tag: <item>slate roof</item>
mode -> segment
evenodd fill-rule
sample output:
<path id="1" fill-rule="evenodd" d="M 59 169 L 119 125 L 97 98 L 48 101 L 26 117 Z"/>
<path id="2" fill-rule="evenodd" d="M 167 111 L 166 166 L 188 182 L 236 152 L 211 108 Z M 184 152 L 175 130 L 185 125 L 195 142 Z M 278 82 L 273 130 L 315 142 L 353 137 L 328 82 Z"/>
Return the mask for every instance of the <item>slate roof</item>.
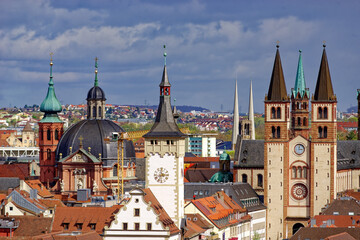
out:
<path id="1" fill-rule="evenodd" d="M 20 179 L 16 177 L 0 177 L 0 192 L 7 192 L 9 188 L 15 188 L 19 187 L 20 183 Z"/>
<path id="2" fill-rule="evenodd" d="M 325 44 L 324 46 L 320 67 L 318 77 L 314 94 L 313 99 L 315 101 L 336 101 L 336 96 L 334 95 L 329 68 L 326 52 L 325 48 Z"/>
<path id="3" fill-rule="evenodd" d="M 337 166 L 338 170 L 360 168 L 360 141 L 358 140 L 350 140 L 348 141 L 337 141 L 337 159 L 338 163 Z"/>
<path id="4" fill-rule="evenodd" d="M 327 208 L 323 210 L 321 214 L 326 215 L 336 215 L 333 213 L 337 213 L 339 215 L 349 215 L 349 212 L 353 212 L 355 216 L 356 215 L 360 215 L 360 204 L 355 201 L 354 199 L 348 198 L 343 198 L 339 199 L 335 199 Z"/>
<path id="5" fill-rule="evenodd" d="M 235 162 L 234 167 L 245 168 L 263 168 L 264 166 L 264 140 L 247 140 L 244 139 L 237 141 L 234 158 Z"/>
<path id="6" fill-rule="evenodd" d="M 241 183 L 235 182 L 237 183 L 185 183 L 184 188 L 184 199 L 193 199 L 193 196 L 196 195 L 196 199 L 201 198 L 207 197 L 212 195 L 219 191 L 223 191 L 229 196 L 238 204 L 242 207 L 246 207 L 250 211 L 254 211 L 267 208 L 260 201 L 259 197 L 251 186 L 247 183 Z M 258 200 L 253 202 L 248 202 L 244 200 L 250 200 L 249 199 Z"/>
<path id="7" fill-rule="evenodd" d="M 104 91 L 98 86 L 93 86 L 88 92 L 86 101 L 87 100 L 106 100 Z"/>
<path id="8" fill-rule="evenodd" d="M 104 139 L 111 137 L 113 132 L 125 132 L 120 126 L 113 122 L 109 120 L 83 120 L 71 126 L 64 134 L 61 138 L 57 147 L 56 152 L 57 161 L 61 152 L 63 158 L 70 154 L 69 148 L 72 147 L 72 152 L 74 152 L 80 148 L 80 142 L 79 137 L 83 137 L 83 148 L 88 150 L 88 147 L 91 147 L 91 154 L 98 158 L 100 152 L 102 159 L 110 158 L 117 159 L 117 143 L 115 142 L 106 143 Z M 124 154 L 125 158 L 131 158 L 135 157 L 135 152 L 134 147 L 131 141 L 126 140 L 125 143 Z"/>
<path id="9" fill-rule="evenodd" d="M 189 168 L 186 172 L 184 177 L 190 182 L 208 182 L 214 174 L 218 172 L 218 169 L 210 168 Z"/>
<path id="10" fill-rule="evenodd" d="M 360 239 L 360 228 L 330 228 L 332 227 L 326 228 L 320 228 L 318 227 L 314 228 L 307 227 L 303 227 L 293 235 L 290 239 L 291 240 L 299 240 L 297 239 L 306 240 L 304 239 L 312 240 L 325 239 L 328 237 L 345 232 L 349 234 L 353 237 L 358 240 Z"/>
<path id="11" fill-rule="evenodd" d="M 288 101 L 289 99 L 287 93 L 284 77 L 281 61 L 279 50 L 277 45 L 277 47 L 276 54 L 273 69 L 268 92 L 266 99 L 266 101 Z"/>

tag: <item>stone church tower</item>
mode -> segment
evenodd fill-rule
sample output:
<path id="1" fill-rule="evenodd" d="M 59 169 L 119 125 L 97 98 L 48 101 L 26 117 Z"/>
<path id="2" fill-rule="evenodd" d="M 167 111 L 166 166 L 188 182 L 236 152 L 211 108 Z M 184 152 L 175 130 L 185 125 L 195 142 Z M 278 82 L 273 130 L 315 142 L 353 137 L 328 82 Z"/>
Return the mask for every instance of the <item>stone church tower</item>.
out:
<path id="1" fill-rule="evenodd" d="M 166 65 L 166 53 L 164 53 L 165 59 L 165 63 L 162 78 L 160 85 L 160 101 L 155 122 L 150 131 L 142 137 L 145 137 L 146 177 L 146 188 L 150 188 L 163 207 L 178 227 L 180 228 L 181 220 L 184 216 L 184 178 L 183 173 L 185 149 L 185 139 L 186 135 L 181 132 L 175 122 L 171 106 L 171 99 L 170 94 L 171 86 L 169 82 Z"/>
<path id="2" fill-rule="evenodd" d="M 63 123 L 58 117 L 57 113 L 62 111 L 62 107 L 55 94 L 52 72 L 53 63 L 51 58 L 50 65 L 50 78 L 48 90 L 47 95 L 40 107 L 40 111 L 45 113 L 44 117 L 39 121 L 39 145 L 40 151 L 39 155 L 40 167 L 40 181 L 43 183 L 48 185 L 56 180 L 55 177 L 57 177 L 57 172 L 55 167 L 56 159 L 55 153 L 58 143 L 60 139 L 63 134 Z"/>
<path id="3" fill-rule="evenodd" d="M 336 157 L 336 97 L 333 92 L 328 63 L 324 46 L 320 68 L 315 91 L 311 103 L 311 127 L 309 127 L 309 91 L 306 87 L 302 63 L 301 51 L 299 57 L 298 69 L 294 87 L 291 92 L 291 114 L 290 110 L 290 99 L 287 95 L 279 51 L 277 50 L 268 94 L 265 98 L 265 132 L 264 155 L 264 174 L 265 178 L 264 201 L 268 208 L 267 219 L 267 239 L 276 239 L 289 238 L 301 227 L 306 226 L 309 219 L 320 212 L 321 208 L 332 201 L 335 197 Z"/>

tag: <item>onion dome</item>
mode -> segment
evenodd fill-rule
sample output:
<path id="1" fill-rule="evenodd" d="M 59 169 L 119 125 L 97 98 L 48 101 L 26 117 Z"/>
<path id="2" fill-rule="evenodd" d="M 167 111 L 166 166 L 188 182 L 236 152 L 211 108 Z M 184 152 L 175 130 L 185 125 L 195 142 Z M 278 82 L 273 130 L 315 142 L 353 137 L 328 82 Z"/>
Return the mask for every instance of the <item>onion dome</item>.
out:
<path id="1" fill-rule="evenodd" d="M 97 62 L 98 58 L 95 58 L 95 78 L 94 85 L 89 91 L 87 95 L 87 100 L 106 100 L 104 91 L 98 86 L 98 79 L 97 75 L 98 71 L 98 64 Z"/>
<path id="2" fill-rule="evenodd" d="M 225 150 L 220 156 L 219 161 L 223 160 L 227 160 L 230 161 L 230 156 Z"/>
<path id="3" fill-rule="evenodd" d="M 57 115 L 57 112 L 61 112 L 62 108 L 61 104 L 57 98 L 55 94 L 53 79 L 52 72 L 52 68 L 53 62 L 52 64 L 52 59 L 51 57 L 50 66 L 50 79 L 48 85 L 49 85 L 47 95 L 45 99 L 43 101 L 40 106 L 40 111 L 45 113 L 45 114 L 44 118 L 39 122 L 45 122 L 49 121 L 54 122 L 61 122 Z"/>

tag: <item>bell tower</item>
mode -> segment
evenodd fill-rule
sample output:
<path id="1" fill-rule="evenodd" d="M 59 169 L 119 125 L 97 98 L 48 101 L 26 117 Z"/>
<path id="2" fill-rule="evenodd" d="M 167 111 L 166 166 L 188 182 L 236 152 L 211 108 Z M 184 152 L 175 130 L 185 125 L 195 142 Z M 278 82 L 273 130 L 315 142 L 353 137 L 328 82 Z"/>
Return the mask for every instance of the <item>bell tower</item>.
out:
<path id="1" fill-rule="evenodd" d="M 184 169 L 185 141 L 186 135 L 180 131 L 174 119 L 171 104 L 170 92 L 171 86 L 168 77 L 166 63 L 166 52 L 164 52 L 165 62 L 162 78 L 160 85 L 160 100 L 156 117 L 155 122 L 150 131 L 142 137 L 145 137 L 146 177 L 146 188 L 150 188 L 168 214 L 178 227 L 180 228 L 181 220 L 184 216 Z"/>
<path id="2" fill-rule="evenodd" d="M 297 72 L 294 89 L 292 87 L 291 94 L 291 128 L 292 138 L 296 137 L 296 136 L 300 135 L 307 139 L 309 136 L 309 90 L 306 86 L 303 67 L 302 61 L 301 50 L 299 50 L 299 56 Z"/>
<path id="3" fill-rule="evenodd" d="M 311 193 L 310 206 L 311 206 L 310 213 L 311 216 L 320 212 L 321 208 L 332 201 L 336 196 L 336 183 L 337 161 L 336 110 L 337 112 L 337 99 L 333 89 L 326 52 L 326 46 L 324 43 L 321 62 L 314 94 L 312 97 L 311 118 L 312 118 L 310 131 L 311 137 L 311 157 L 312 161 L 311 174 Z"/>
<path id="4" fill-rule="evenodd" d="M 45 113 L 43 118 L 39 122 L 39 145 L 40 151 L 39 155 L 40 165 L 40 181 L 45 184 L 49 185 L 47 184 L 54 182 L 57 175 L 56 168 L 55 150 L 56 150 L 58 143 L 60 139 L 63 134 L 63 123 L 58 117 L 57 113 L 62 111 L 62 107 L 55 94 L 52 72 L 52 65 L 53 67 L 52 56 L 53 55 L 51 52 L 50 69 L 50 77 L 47 95 L 40 107 L 40 111 Z"/>

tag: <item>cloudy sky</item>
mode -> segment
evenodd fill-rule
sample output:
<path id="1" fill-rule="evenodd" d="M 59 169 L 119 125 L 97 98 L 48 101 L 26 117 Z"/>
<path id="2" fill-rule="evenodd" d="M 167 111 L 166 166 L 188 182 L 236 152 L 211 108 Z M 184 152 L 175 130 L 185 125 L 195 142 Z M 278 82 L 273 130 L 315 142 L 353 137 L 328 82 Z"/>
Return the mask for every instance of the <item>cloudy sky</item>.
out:
<path id="1" fill-rule="evenodd" d="M 54 51 L 53 62 L 54 81 L 57 97 L 64 104 L 84 104 L 88 89 L 92 87 L 94 79 L 94 57 L 99 57 L 99 81 L 106 94 L 108 104 L 158 104 L 158 89 L 163 67 L 163 44 L 167 45 L 167 62 L 169 77 L 172 87 L 172 97 L 176 98 L 176 105 L 189 105 L 206 107 L 212 110 L 229 110 L 233 108 L 234 82 L 237 74 L 239 89 L 239 103 L 242 112 L 247 112 L 249 84 L 253 80 L 255 112 L 263 112 L 263 100 L 268 88 L 276 49 L 276 41 L 280 41 L 280 50 L 288 93 L 294 84 L 298 58 L 298 50 L 301 49 L 307 86 L 314 92 L 322 51 L 322 42 L 326 40 L 328 57 L 333 84 L 340 110 L 345 110 L 351 105 L 356 105 L 356 89 L 360 87 L 359 71 L 360 61 L 360 2 L 356 0 L 340 1 L 311 0 L 287 1 L 213 1 L 209 0 L 157 1 L 126 0 L 122 1 L 108 0 L 64 0 L 60 1 L 40 0 L 0 0 L 0 68 L 1 74 L 0 107 L 21 106 L 28 104 L 40 104 L 45 97 L 49 78 L 49 53 Z"/>

